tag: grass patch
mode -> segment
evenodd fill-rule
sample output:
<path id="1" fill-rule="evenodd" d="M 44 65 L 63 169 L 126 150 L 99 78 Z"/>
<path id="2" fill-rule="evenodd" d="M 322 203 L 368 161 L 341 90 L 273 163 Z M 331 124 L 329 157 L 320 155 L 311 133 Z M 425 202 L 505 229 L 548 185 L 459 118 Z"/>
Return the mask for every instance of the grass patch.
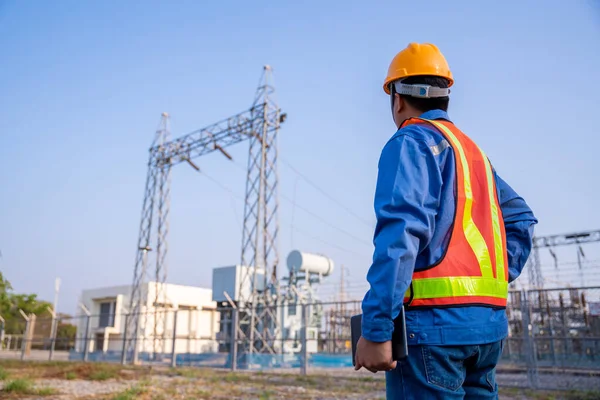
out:
<path id="1" fill-rule="evenodd" d="M 35 393 L 36 395 L 43 396 L 48 396 L 57 394 L 58 392 L 56 389 L 48 387 L 43 388 L 37 389 L 36 388 Z"/>
<path id="2" fill-rule="evenodd" d="M 301 384 L 301 386 L 310 386 L 312 387 L 317 386 L 318 382 L 313 377 L 309 376 L 299 375 L 300 376 L 296 376 L 296 382 Z"/>
<path id="3" fill-rule="evenodd" d="M 600 398 L 600 392 L 596 391 L 579 391 L 573 390 L 575 391 L 569 391 L 564 394 L 564 399 L 567 400 L 596 400 Z"/>
<path id="4" fill-rule="evenodd" d="M 259 397 L 260 400 L 270 400 L 272 395 L 273 395 L 273 392 L 267 390 L 262 392 Z"/>
<path id="5" fill-rule="evenodd" d="M 0 367 L 0 381 L 6 380 L 7 379 L 9 375 L 7 371 L 4 368 Z"/>
<path id="6" fill-rule="evenodd" d="M 36 389 L 32 381 L 27 379 L 16 379 L 6 383 L 0 393 L 4 393 L 20 395 L 32 395 L 47 396 L 57 394 L 56 390 L 48 387 L 44 388 Z"/>
<path id="7" fill-rule="evenodd" d="M 128 389 L 118 394 L 114 397 L 113 396 L 113 400 L 134 400 L 139 397 L 138 396 L 143 394 L 147 392 L 147 389 L 141 386 L 135 386 L 133 387 Z"/>
<path id="8" fill-rule="evenodd" d="M 100 370 L 90 373 L 88 378 L 89 380 L 98 381 L 105 381 L 110 379 L 114 379 L 118 377 L 118 375 L 115 371 L 107 370 Z"/>
<path id="9" fill-rule="evenodd" d="M 207 378 L 212 382 L 219 383 L 219 382 L 224 383 L 235 383 L 250 382 L 254 380 L 251 374 L 241 373 L 218 373 L 210 377 L 202 377 Z M 258 376 L 254 375 L 255 379 Z"/>
<path id="10" fill-rule="evenodd" d="M 70 371 L 65 373 L 65 379 L 68 380 L 73 380 L 77 379 L 77 374 L 74 372 Z"/>
<path id="11" fill-rule="evenodd" d="M 247 378 L 245 379 L 241 378 L 243 377 L 237 374 L 227 374 L 229 375 L 225 375 L 222 379 L 222 381 L 227 382 L 234 383 L 246 380 L 248 380 Z"/>
<path id="12" fill-rule="evenodd" d="M 6 383 L 3 388 L 2 392 L 8 393 L 21 394 L 30 394 L 34 391 L 33 384 L 30 380 L 24 379 L 16 379 Z"/>
<path id="13" fill-rule="evenodd" d="M 109 379 L 136 380 L 142 379 L 154 373 L 150 367 L 124 366 L 119 364 L 101 363 L 89 363 L 57 361 L 49 362 L 10 360 L 0 360 L 0 368 L 9 371 L 12 379 L 22 378 L 29 379 L 66 379 L 71 380 L 76 379 L 101 381 Z"/>
<path id="14" fill-rule="evenodd" d="M 175 375 L 187 378 L 196 378 L 200 376 L 201 375 L 199 371 L 197 370 L 187 368 L 185 369 L 177 370 L 173 370 Z"/>
<path id="15" fill-rule="evenodd" d="M 197 390 L 195 393 L 195 398 L 194 396 L 193 399 L 199 399 L 197 398 L 206 399 L 210 399 L 212 395 L 211 392 L 204 390 Z M 192 397 L 188 398 L 191 400 L 192 399 Z"/>

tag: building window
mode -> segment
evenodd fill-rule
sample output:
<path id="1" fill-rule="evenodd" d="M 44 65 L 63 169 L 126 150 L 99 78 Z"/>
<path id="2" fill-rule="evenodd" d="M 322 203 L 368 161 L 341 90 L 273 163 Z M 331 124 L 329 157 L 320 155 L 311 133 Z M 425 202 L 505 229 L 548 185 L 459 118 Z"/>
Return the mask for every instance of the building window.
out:
<path id="1" fill-rule="evenodd" d="M 103 328 L 106 327 L 114 327 L 115 315 L 115 304 L 114 300 L 109 302 L 104 302 L 100 303 L 99 327 Z"/>
<path id="2" fill-rule="evenodd" d="M 296 314 L 296 304 L 289 304 L 288 309 L 288 316 L 295 316 Z"/>

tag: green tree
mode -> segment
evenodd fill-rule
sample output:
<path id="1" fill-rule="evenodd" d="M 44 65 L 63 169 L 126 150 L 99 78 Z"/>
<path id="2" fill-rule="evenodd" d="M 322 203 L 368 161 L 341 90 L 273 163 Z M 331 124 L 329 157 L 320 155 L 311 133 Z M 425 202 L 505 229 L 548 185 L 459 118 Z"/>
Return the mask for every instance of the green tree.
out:
<path id="1" fill-rule="evenodd" d="M 19 310 L 23 310 L 27 315 L 32 314 L 39 315 L 45 312 L 50 303 L 38 299 L 36 294 L 15 294 L 11 285 L 0 271 L 0 315 L 5 319 L 5 332 L 8 334 L 20 334 L 24 332 L 26 324 Z"/>
<path id="2" fill-rule="evenodd" d="M 77 328 L 76 326 L 66 322 L 60 321 L 57 327 L 57 337 L 56 350 L 68 350 L 74 347 L 75 343 Z"/>
<path id="3" fill-rule="evenodd" d="M 11 304 L 9 295 L 12 290 L 11 283 L 6 280 L 0 271 L 0 315 L 3 315 L 7 310 L 11 308 Z"/>

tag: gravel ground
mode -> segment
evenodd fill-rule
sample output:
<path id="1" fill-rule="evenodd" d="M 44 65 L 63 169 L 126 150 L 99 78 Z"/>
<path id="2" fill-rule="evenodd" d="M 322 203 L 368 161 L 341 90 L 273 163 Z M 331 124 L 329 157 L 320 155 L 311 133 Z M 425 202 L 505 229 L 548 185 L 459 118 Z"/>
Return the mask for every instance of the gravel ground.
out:
<path id="1" fill-rule="evenodd" d="M 384 373 L 372 374 L 366 370 L 357 372 L 350 369 L 337 369 L 311 370 L 308 376 L 299 375 L 298 370 L 261 372 L 255 371 L 240 371 L 236 373 L 215 369 L 148 367 L 127 367 L 113 364 L 56 362 L 52 363 L 8 361 L 0 361 L 0 371 L 4 373 L 5 382 L 15 379 L 28 379 L 34 384 L 36 389 L 53 388 L 57 393 L 44 396 L 2 392 L 3 384 L 0 380 L 0 399 L 91 400 L 189 400 L 203 399 L 314 400 L 335 400 L 339 399 L 356 400 L 385 400 Z M 583 397 L 565 397 L 567 392 L 525 391 L 514 387 L 527 387 L 527 375 L 523 373 L 503 373 L 498 375 L 502 400 L 535 400 L 552 399 L 585 400 L 600 399 L 600 395 Z M 546 389 L 557 388 L 585 390 L 595 388 L 600 389 L 600 377 L 569 375 L 541 375 L 540 377 L 540 387 Z"/>
<path id="2" fill-rule="evenodd" d="M 79 380 L 68 380 L 51 379 L 47 380 L 36 380 L 36 388 L 41 388 L 48 387 L 56 389 L 62 396 L 56 398 L 73 398 L 115 393 L 123 391 L 134 385 L 135 381 L 131 382 L 111 380 L 102 382 Z"/>
<path id="3" fill-rule="evenodd" d="M 539 387 L 548 390 L 595 390 L 600 391 L 600 373 L 597 372 L 593 375 L 563 373 L 547 374 L 539 374 Z M 366 370 L 355 371 L 351 369 L 332 369 L 322 368 L 318 369 L 314 368 L 309 371 L 311 376 L 370 377 L 373 379 L 385 379 L 385 373 L 380 373 L 373 374 Z M 517 373 L 499 372 L 497 375 L 497 380 L 500 387 L 513 388 L 529 388 L 528 374 L 524 371 Z M 281 371 L 273 371 L 273 373 L 298 373 L 298 370 L 283 370 Z"/>
<path id="4" fill-rule="evenodd" d="M 154 399 L 265 399 L 273 400 L 278 399 L 298 399 L 331 400 L 345 399 L 350 400 L 378 400 L 385 399 L 385 390 L 374 390 L 369 393 L 349 393 L 337 394 L 322 390 L 308 388 L 301 386 L 287 386 L 282 378 L 281 383 L 267 387 L 239 383 L 231 384 L 232 393 L 228 394 L 223 394 L 223 388 L 216 389 L 211 385 L 198 384 L 197 380 L 193 378 L 155 376 L 149 380 L 141 381 L 122 381 L 112 380 L 101 382 L 78 380 L 42 379 L 34 381 L 36 388 L 52 387 L 58 391 L 58 395 L 46 396 L 35 396 L 19 397 L 23 400 L 52 400 L 99 399 L 112 400 L 118 394 L 133 387 L 144 387 L 143 398 Z M 552 398 L 556 397 L 533 396 L 525 394 L 503 393 L 499 398 L 503 400 L 522 400 Z M 508 379 L 515 381 L 523 380 L 521 376 L 501 376 L 500 381 Z M 3 386 L 0 381 L 0 391 Z M 132 399 L 138 398 L 133 395 Z"/>

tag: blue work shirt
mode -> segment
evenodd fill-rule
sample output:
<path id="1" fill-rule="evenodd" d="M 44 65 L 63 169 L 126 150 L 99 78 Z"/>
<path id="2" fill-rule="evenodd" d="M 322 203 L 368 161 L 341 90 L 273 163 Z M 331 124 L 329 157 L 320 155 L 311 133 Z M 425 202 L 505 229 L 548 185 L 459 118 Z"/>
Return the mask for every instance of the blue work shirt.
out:
<path id="1" fill-rule="evenodd" d="M 443 135 L 430 126 L 412 124 L 400 129 L 385 145 L 381 155 L 374 203 L 377 221 L 374 237 L 374 256 L 367 277 L 370 287 L 363 300 L 362 334 L 368 341 L 379 342 L 391 340 L 393 328 L 393 319 L 398 316 L 405 294 L 411 282 L 413 273 L 437 262 L 443 254 L 448 244 L 455 213 L 455 154 Z M 507 336 L 508 324 L 505 310 L 479 306 L 406 310 L 406 321 L 409 344 L 448 345 L 475 345 L 499 341 Z M 494 172 L 501 210 L 506 230 L 509 276 L 510 283 L 519 276 L 530 253 L 532 245 L 533 227 L 537 221 L 527 203 L 505 182 Z M 448 114 L 440 109 L 422 113 L 421 118 L 450 120 Z"/>

